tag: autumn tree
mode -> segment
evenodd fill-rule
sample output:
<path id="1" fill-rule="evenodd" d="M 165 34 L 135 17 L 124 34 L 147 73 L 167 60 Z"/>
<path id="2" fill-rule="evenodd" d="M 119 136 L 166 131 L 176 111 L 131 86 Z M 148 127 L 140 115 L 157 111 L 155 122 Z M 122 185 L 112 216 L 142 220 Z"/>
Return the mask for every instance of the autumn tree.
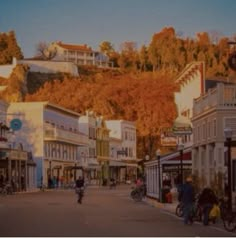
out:
<path id="1" fill-rule="evenodd" d="M 34 94 L 26 96 L 26 101 L 34 101 L 47 100 L 78 112 L 84 112 L 89 109 L 97 113 L 97 115 L 103 115 L 105 119 L 124 119 L 136 122 L 138 133 L 139 147 L 139 155 L 142 156 L 148 151 L 152 155 L 159 142 L 161 128 L 171 126 L 176 116 L 175 106 L 173 93 L 175 88 L 172 80 L 165 75 L 161 75 L 149 73 L 138 74 L 140 75 L 128 74 L 115 77 L 111 80 L 109 75 L 103 74 L 99 78 L 95 77 L 89 81 L 84 81 L 73 79 L 55 80 L 51 82 L 46 82 L 43 87 Z"/>
<path id="2" fill-rule="evenodd" d="M 12 62 L 13 57 L 15 57 L 17 59 L 22 59 L 23 57 L 23 55 L 19 46 L 18 45 L 15 35 L 14 31 L 11 31 L 7 33 L 0 33 L 0 65 L 5 64 L 11 64 Z"/>
<path id="3" fill-rule="evenodd" d="M 146 46 L 144 45 L 142 45 L 142 46 L 139 53 L 139 54 L 140 70 L 143 71 L 147 71 L 148 63 L 148 51 Z"/>
<path id="4" fill-rule="evenodd" d="M 120 57 L 118 61 L 119 66 L 124 69 L 131 70 L 137 70 L 138 66 L 138 60 L 137 43 L 132 41 L 130 42 L 123 42 L 120 47 L 121 51 Z"/>

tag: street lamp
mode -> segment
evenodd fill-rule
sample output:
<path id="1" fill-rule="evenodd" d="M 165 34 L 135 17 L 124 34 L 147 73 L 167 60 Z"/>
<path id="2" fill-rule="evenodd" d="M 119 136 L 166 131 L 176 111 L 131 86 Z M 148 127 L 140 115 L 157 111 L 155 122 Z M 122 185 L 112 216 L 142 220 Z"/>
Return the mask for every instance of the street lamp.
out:
<path id="1" fill-rule="evenodd" d="M 226 128 L 225 127 L 224 132 L 226 138 L 228 150 L 228 164 L 227 162 L 228 170 L 228 192 L 227 190 L 228 194 L 228 208 L 231 212 L 232 208 L 232 193 L 231 176 L 231 146 L 232 136 L 233 132 L 231 128 Z"/>
<path id="2" fill-rule="evenodd" d="M 183 157 L 184 143 L 183 145 L 182 143 L 178 145 L 178 149 L 180 152 L 180 182 L 182 186 L 183 183 Z"/>
<path id="3" fill-rule="evenodd" d="M 158 162 L 158 180 L 159 194 L 159 202 L 161 202 L 161 175 L 160 172 L 161 174 L 160 166 L 161 168 L 160 161 L 160 157 L 161 159 L 160 153 L 160 149 L 157 149 L 156 151 L 156 155 Z"/>

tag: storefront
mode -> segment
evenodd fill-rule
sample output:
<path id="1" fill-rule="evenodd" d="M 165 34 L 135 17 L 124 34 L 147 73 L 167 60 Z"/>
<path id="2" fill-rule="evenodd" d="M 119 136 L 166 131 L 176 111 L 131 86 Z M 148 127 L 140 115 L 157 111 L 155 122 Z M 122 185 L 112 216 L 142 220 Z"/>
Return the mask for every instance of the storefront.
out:
<path id="1" fill-rule="evenodd" d="M 9 183 L 13 185 L 15 191 L 25 191 L 29 189 L 32 189 L 36 187 L 35 181 L 36 175 L 36 166 L 35 164 L 30 157 L 28 152 L 18 149 L 13 149 L 3 148 L 1 149 L 0 158 L 0 174 L 4 181 Z"/>
<path id="2" fill-rule="evenodd" d="M 162 200 L 163 194 L 163 190 L 168 187 L 168 189 L 175 188 L 181 182 L 180 179 L 181 171 L 183 176 L 183 182 L 188 175 L 192 174 L 191 148 L 187 148 L 183 150 L 183 155 L 180 155 L 180 151 L 170 154 L 161 156 L 160 161 L 160 168 L 158 160 L 153 160 L 149 161 L 144 164 L 145 168 L 145 173 L 147 188 L 147 196 Z M 181 170 L 182 167 L 182 171 Z"/>

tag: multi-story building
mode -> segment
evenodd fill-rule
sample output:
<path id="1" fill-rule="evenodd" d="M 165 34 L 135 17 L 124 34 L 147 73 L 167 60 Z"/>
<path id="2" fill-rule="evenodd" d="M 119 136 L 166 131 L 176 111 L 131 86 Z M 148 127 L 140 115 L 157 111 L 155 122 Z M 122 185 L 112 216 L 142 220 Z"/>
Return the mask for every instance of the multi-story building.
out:
<path id="1" fill-rule="evenodd" d="M 110 130 L 107 127 L 104 119 L 102 118 L 104 117 L 97 117 L 96 120 L 96 144 L 97 160 L 99 164 L 101 167 L 101 171 L 99 171 L 99 184 L 102 185 L 100 184 L 106 185 L 109 179 L 109 134 Z"/>
<path id="2" fill-rule="evenodd" d="M 73 62 L 78 65 L 95 65 L 101 67 L 109 67 L 109 58 L 100 52 L 96 51 L 95 51 L 90 47 L 85 44 L 85 45 L 66 44 L 62 42 L 55 42 L 51 43 L 50 48 L 51 48 L 57 52 L 55 58 L 54 56 L 53 60 L 57 60 Z"/>
<path id="3" fill-rule="evenodd" d="M 22 126 L 21 130 L 18 130 L 16 134 L 16 142 L 21 143 L 27 151 L 31 151 L 33 158 L 37 165 L 37 185 L 41 186 L 42 182 L 47 185 L 53 177 L 63 183 L 69 182 L 75 179 L 78 175 L 78 173 L 82 173 L 82 164 L 78 152 L 78 148 L 81 146 L 86 146 L 88 143 L 88 139 L 86 135 L 82 134 L 79 130 L 79 119 L 80 115 L 78 113 L 48 102 L 22 102 L 18 103 L 10 103 L 8 110 L 8 114 L 15 114 L 19 113 L 21 116 Z"/>
<path id="4" fill-rule="evenodd" d="M 18 119 L 19 115 L 11 115 L 13 119 L 10 121 L 7 119 L 8 115 L 7 111 L 9 104 L 3 101 L 0 101 L 0 153 L 0 180 L 1 186 L 7 182 L 13 185 L 17 192 L 18 191 L 32 189 L 36 187 L 33 181 L 32 181 L 35 176 L 35 165 L 31 159 L 29 154 L 22 145 L 21 143 L 16 143 L 16 130 L 20 129 L 20 120 Z"/>
<path id="5" fill-rule="evenodd" d="M 85 179 L 88 184 L 97 184 L 99 183 L 99 179 L 98 175 L 101 168 L 97 160 L 96 151 L 96 118 L 95 114 L 91 111 L 86 111 L 86 115 L 84 115 L 80 116 L 79 121 L 79 130 L 88 137 L 88 145 L 83 147 L 79 147 L 79 156 L 81 157 L 82 165 L 84 169 L 85 173 Z"/>
<path id="6" fill-rule="evenodd" d="M 110 149 L 110 173 L 113 173 L 114 176 L 118 176 L 119 181 L 121 182 L 134 181 L 137 176 L 137 160 L 136 149 L 137 151 L 136 145 L 137 141 L 136 140 L 136 127 L 134 122 L 123 120 L 106 120 L 106 124 L 110 131 L 111 144 Z M 116 166 L 120 169 L 115 169 Z"/>
<path id="7" fill-rule="evenodd" d="M 218 186 L 217 191 L 223 193 L 225 188 L 224 184 L 227 180 L 226 158 L 225 153 L 227 149 L 224 144 L 226 140 L 224 133 L 224 128 L 232 128 L 233 134 L 232 141 L 236 140 L 236 85 L 218 83 L 216 87 L 194 100 L 193 115 L 192 119 L 193 129 L 193 136 L 192 161 L 193 173 L 199 177 L 201 187 L 208 186 L 215 187 L 213 186 Z M 232 147 L 232 154 L 233 175 L 232 179 L 233 183 L 232 190 L 233 190 L 234 202 L 236 195 L 236 148 Z"/>
<path id="8" fill-rule="evenodd" d="M 161 153 L 160 165 L 160 171 L 159 169 L 159 160 L 151 160 L 145 163 L 145 168 L 147 180 L 147 194 L 152 197 L 161 198 L 162 195 L 158 193 L 162 190 L 155 187 L 163 186 L 164 180 L 167 180 L 173 187 L 181 176 L 182 180 L 188 175 L 191 174 L 191 148 L 193 141 L 191 118 L 193 114 L 193 99 L 198 97 L 205 92 L 205 67 L 204 62 L 194 62 L 187 65 L 183 71 L 178 75 L 175 81 L 179 88 L 178 92 L 175 92 L 175 102 L 177 107 L 178 115 L 171 128 L 166 128 L 161 135 L 161 147 L 171 147 L 176 150 L 172 153 L 165 154 Z M 183 148 L 178 148 L 179 144 L 183 146 Z M 161 175 L 159 177 L 159 170 Z M 182 153 L 183 156 L 179 155 Z"/>

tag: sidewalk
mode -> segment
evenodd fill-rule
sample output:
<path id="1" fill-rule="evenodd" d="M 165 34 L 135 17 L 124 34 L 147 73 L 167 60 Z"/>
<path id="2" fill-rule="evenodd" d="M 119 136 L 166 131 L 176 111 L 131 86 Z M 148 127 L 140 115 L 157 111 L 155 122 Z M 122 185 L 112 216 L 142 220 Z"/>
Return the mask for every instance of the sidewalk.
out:
<path id="1" fill-rule="evenodd" d="M 152 206 L 163 210 L 164 211 L 168 212 L 174 215 L 175 215 L 176 205 L 177 207 L 178 201 L 174 201 L 171 203 L 161 203 L 159 202 L 155 199 L 146 197 L 144 201 L 151 205 Z M 215 229 L 219 229 L 223 230 L 227 232 L 224 227 L 223 223 L 224 222 L 220 219 L 219 218 L 215 224 L 212 224 L 212 222 L 210 222 L 209 227 L 214 227 Z M 202 222 L 196 222 L 194 223 L 202 224 Z M 179 218 L 177 219 L 183 219 L 181 218 L 177 217 Z M 231 233 L 230 231 L 229 233 Z"/>

